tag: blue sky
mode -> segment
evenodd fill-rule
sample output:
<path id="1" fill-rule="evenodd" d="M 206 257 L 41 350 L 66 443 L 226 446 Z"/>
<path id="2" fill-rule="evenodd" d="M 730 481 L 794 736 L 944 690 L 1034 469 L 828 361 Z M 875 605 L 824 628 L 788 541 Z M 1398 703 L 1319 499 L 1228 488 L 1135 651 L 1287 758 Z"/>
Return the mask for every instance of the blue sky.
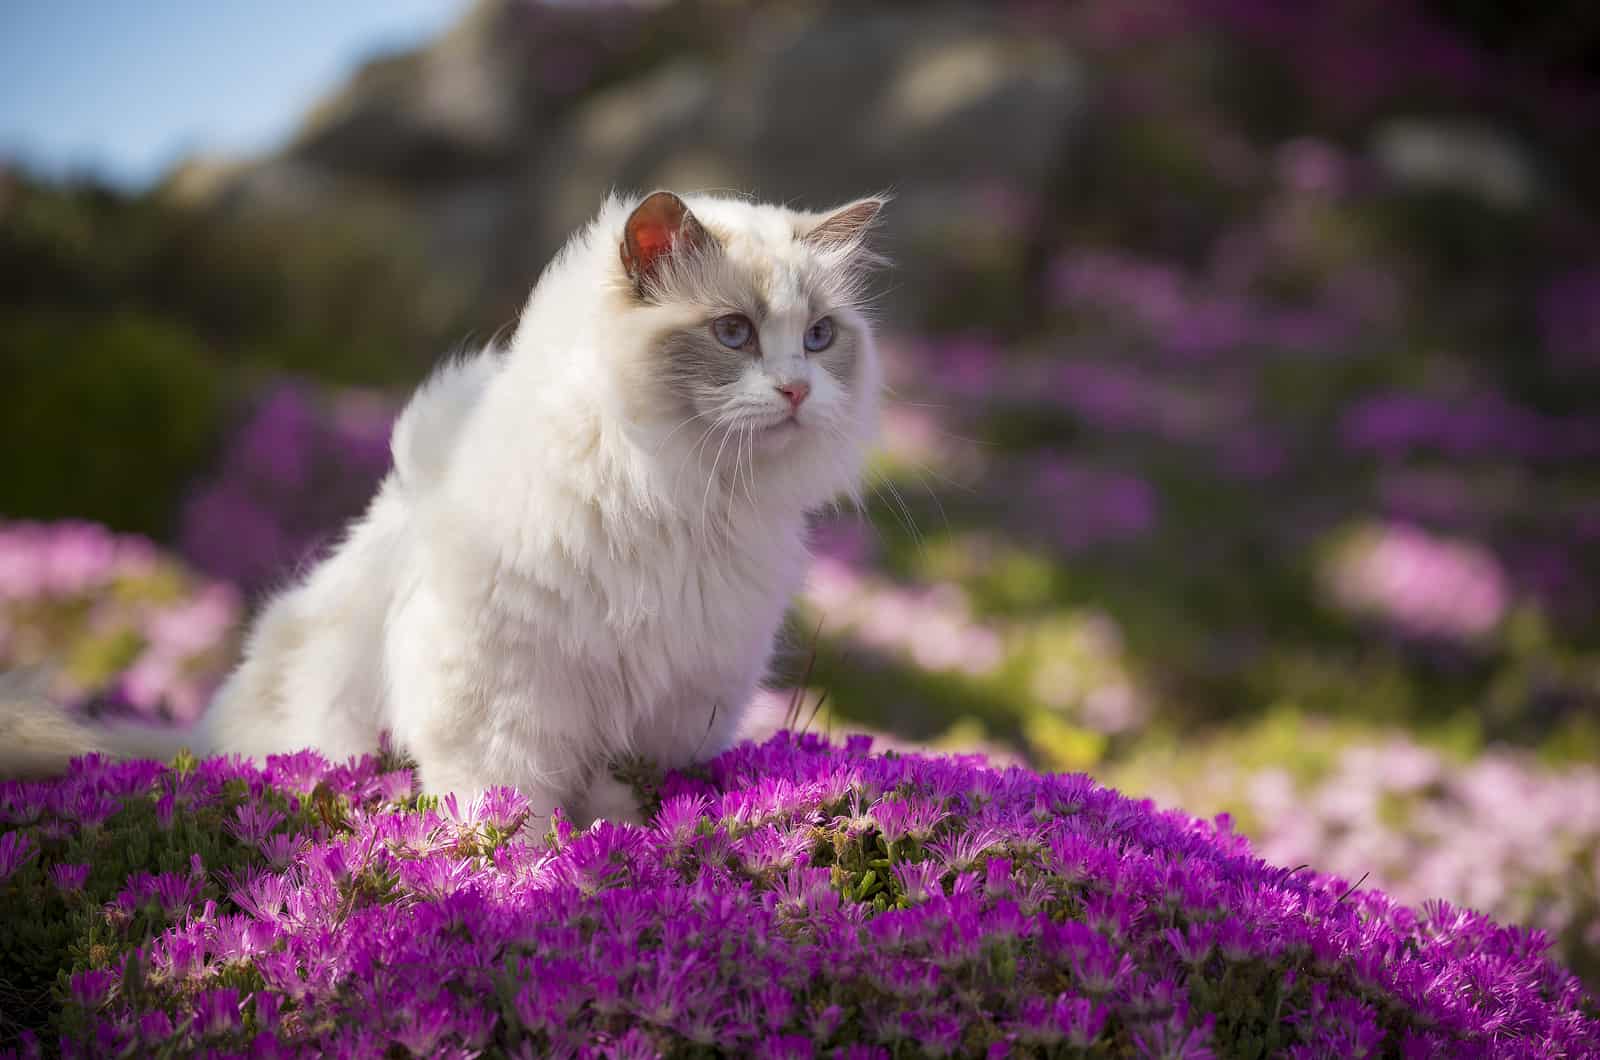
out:
<path id="1" fill-rule="evenodd" d="M 92 172 L 124 187 L 146 187 L 183 155 L 196 151 L 247 153 L 271 148 L 288 136 L 306 109 L 368 55 L 422 42 L 450 25 L 468 5 L 465 0 L 0 0 L 0 155 L 50 175 Z"/>

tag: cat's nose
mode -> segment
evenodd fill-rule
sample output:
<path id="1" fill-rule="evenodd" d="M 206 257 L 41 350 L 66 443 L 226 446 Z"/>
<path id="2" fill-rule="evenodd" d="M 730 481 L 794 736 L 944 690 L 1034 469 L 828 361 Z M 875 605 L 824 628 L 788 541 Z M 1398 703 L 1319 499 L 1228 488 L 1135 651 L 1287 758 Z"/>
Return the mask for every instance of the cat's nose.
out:
<path id="1" fill-rule="evenodd" d="M 776 385 L 776 389 L 785 396 L 789 403 L 792 411 L 796 411 L 809 395 L 811 389 L 808 383 L 801 381 L 793 381 Z"/>

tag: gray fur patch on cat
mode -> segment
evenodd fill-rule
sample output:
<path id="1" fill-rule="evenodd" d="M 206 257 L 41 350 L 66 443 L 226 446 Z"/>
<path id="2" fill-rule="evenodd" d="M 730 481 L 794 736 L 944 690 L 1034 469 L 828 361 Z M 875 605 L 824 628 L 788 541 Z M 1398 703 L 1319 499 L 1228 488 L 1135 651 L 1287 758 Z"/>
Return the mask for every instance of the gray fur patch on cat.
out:
<path id="1" fill-rule="evenodd" d="M 752 353 L 727 348 L 713 336 L 709 322 L 669 333 L 659 342 L 657 363 L 662 384 L 673 394 L 694 406 L 714 398 L 721 391 L 737 384 Z M 754 355 L 759 356 L 759 336 L 753 340 L 755 347 Z"/>
<path id="2" fill-rule="evenodd" d="M 831 346 L 813 356 L 816 362 L 826 371 L 842 384 L 849 386 L 854 380 L 859 353 L 859 340 L 853 329 L 840 322 L 836 322 L 836 336 Z"/>

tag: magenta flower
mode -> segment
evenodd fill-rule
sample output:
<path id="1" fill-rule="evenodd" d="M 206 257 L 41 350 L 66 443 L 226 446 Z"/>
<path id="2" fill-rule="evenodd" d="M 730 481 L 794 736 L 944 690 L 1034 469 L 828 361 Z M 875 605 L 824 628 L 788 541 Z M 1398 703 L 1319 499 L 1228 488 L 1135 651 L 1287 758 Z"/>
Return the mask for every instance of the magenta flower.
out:
<path id="1" fill-rule="evenodd" d="M 0 883 L 14 875 L 21 866 L 33 858 L 38 852 L 27 833 L 19 831 L 12 831 L 0 836 Z"/>
<path id="2" fill-rule="evenodd" d="M 937 803 L 925 800 L 911 800 L 886 798 L 873 805 L 868 812 L 883 838 L 892 844 L 907 837 L 923 843 L 930 838 L 934 830 L 948 815 Z"/>
<path id="3" fill-rule="evenodd" d="M 49 875 L 52 882 L 63 894 L 73 894 L 82 890 L 90 874 L 92 866 L 85 864 L 59 863 L 51 868 Z"/>
<path id="4" fill-rule="evenodd" d="M 514 792 L 492 792 L 459 820 L 385 798 L 373 758 L 333 767 L 313 756 L 289 756 L 260 769 L 236 760 L 210 759 L 183 773 L 88 759 L 51 785 L 0 784 L 0 811 L 28 822 L 0 837 L 11 872 L 0 884 L 0 914 L 76 885 L 102 913 L 113 960 L 76 976 L 63 1020 L 69 1050 L 358 1054 L 381 1052 L 646 1055 L 691 1049 L 776 1055 L 1001 1054 L 1010 1046 L 1198 1057 L 1228 1054 L 1240 1023 L 1221 1019 L 1217 992 L 1196 985 L 1267 974 L 1284 985 L 1227 1001 L 1276 1006 L 1246 1018 L 1281 1028 L 1283 1046 L 1348 1056 L 1408 1048 L 1444 1054 L 1533 1041 L 1573 1055 L 1600 1048 L 1600 1030 L 1575 979 L 1545 958 L 1547 939 L 1441 903 L 1415 910 L 1308 870 L 1287 872 L 1255 859 L 1238 835 L 1122 797 L 1081 776 L 1050 776 L 963 759 L 871 754 L 859 739 L 842 747 L 782 732 L 762 745 L 743 744 L 695 772 L 664 777 L 660 810 L 646 828 L 602 822 L 580 833 L 557 815 L 554 841 L 503 831 L 523 810 Z M 117 830 L 123 807 L 173 799 L 175 819 L 208 812 L 244 867 L 214 872 L 198 854 L 185 871 L 132 872 L 116 892 L 97 894 L 82 862 L 55 861 L 58 839 L 33 840 L 78 811 L 81 791 L 98 792 L 115 804 L 98 828 Z M 140 982 L 124 992 L 123 972 L 136 948 Z M 290 792 L 315 781 L 320 810 Z M 44 878 L 16 867 L 42 857 Z"/>
<path id="5" fill-rule="evenodd" d="M 90 969 L 76 974 L 71 979 L 71 989 L 74 1001 L 85 1009 L 94 1010 L 99 1008 L 111 998 L 117 983 L 117 977 L 113 972 L 103 969 Z"/>

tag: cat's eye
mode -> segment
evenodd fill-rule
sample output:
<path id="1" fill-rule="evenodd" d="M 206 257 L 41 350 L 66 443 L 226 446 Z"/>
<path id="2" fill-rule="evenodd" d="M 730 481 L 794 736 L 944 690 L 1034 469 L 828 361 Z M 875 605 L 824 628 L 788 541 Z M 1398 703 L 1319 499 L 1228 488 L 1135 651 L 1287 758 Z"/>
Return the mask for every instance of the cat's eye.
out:
<path id="1" fill-rule="evenodd" d="M 741 314 L 728 314 L 717 318 L 711 323 L 712 331 L 720 343 L 731 349 L 742 349 L 750 343 L 755 333 L 754 325 L 749 318 Z"/>
<path id="2" fill-rule="evenodd" d="M 814 322 L 806 331 L 803 341 L 805 349 L 809 352 L 815 353 L 826 349 L 833 343 L 835 335 L 835 326 L 830 317 L 823 317 Z"/>

